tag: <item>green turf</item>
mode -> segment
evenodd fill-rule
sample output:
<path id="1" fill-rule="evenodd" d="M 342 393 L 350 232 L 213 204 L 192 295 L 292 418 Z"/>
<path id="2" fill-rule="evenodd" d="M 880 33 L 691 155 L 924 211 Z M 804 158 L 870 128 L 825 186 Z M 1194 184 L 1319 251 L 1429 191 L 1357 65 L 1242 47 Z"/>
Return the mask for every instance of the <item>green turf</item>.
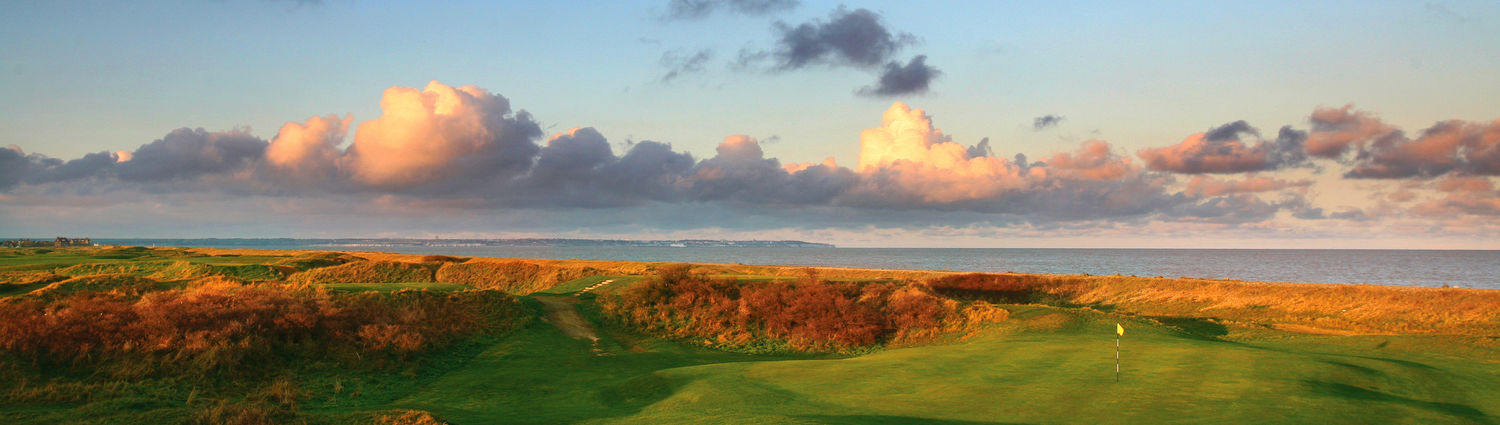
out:
<path id="1" fill-rule="evenodd" d="M 540 294 L 550 294 L 565 295 L 577 293 L 579 291 L 606 280 L 614 280 L 610 284 L 597 288 L 596 291 L 601 291 L 616 286 L 629 286 L 641 278 L 640 276 L 590 276 L 562 283 L 543 291 L 537 292 Z"/>
<path id="2" fill-rule="evenodd" d="M 403 282 L 401 283 L 339 283 L 321 284 L 319 285 L 335 291 L 356 292 L 368 291 L 391 292 L 406 289 L 440 291 L 444 292 L 462 290 L 470 287 L 461 284 L 429 282 Z"/>

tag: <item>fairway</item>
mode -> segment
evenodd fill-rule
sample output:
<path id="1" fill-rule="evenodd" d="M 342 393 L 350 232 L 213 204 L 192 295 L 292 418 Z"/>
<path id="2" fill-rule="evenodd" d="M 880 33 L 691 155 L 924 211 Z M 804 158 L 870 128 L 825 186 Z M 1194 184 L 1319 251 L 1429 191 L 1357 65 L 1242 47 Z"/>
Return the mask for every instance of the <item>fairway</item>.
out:
<path id="1" fill-rule="evenodd" d="M 595 421 L 603 423 L 671 423 L 694 422 L 777 423 L 1494 423 L 1500 398 L 1500 362 L 1468 351 L 1422 353 L 1420 348 L 1440 346 L 1443 340 L 1423 337 L 1343 337 L 1252 334 L 1239 341 L 1220 340 L 1142 319 L 1118 318 L 1096 312 L 1015 306 L 1019 318 L 964 340 L 928 346 L 891 349 L 852 358 L 771 359 L 695 349 L 666 341 L 603 339 L 612 356 L 590 355 L 587 342 L 569 339 L 545 323 L 538 323 L 489 348 L 462 369 L 453 371 L 395 405 L 426 410 L 456 423 Z M 1114 382 L 1114 320 L 1126 325 L 1121 382 Z"/>

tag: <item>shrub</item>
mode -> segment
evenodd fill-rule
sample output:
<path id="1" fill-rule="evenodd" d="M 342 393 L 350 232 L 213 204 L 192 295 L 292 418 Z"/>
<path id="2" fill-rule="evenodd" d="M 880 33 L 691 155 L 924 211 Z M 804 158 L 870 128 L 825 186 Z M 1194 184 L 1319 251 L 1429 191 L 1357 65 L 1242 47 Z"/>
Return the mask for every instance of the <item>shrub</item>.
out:
<path id="1" fill-rule="evenodd" d="M 661 274 L 616 295 L 601 297 L 601 306 L 605 314 L 629 325 L 679 338 L 709 338 L 719 344 L 732 347 L 773 346 L 768 340 L 783 341 L 794 350 L 835 351 L 868 346 L 883 342 L 933 334 L 943 326 L 944 320 L 956 312 L 957 302 L 935 296 L 920 286 L 879 283 L 856 284 L 818 281 L 811 276 L 799 282 L 762 282 L 743 284 L 735 281 L 709 279 L 691 275 L 685 267 L 663 268 Z"/>
<path id="2" fill-rule="evenodd" d="M 187 366 L 202 371 L 230 371 L 249 366 L 276 367 L 266 359 L 314 357 L 357 359 L 384 355 L 395 361 L 475 333 L 508 329 L 531 313 L 512 296 L 496 291 L 469 291 L 450 293 L 405 290 L 387 294 L 369 292 L 345 295 L 313 290 L 294 290 L 278 285 L 243 285 L 227 278 L 203 279 L 184 289 L 152 292 L 135 299 L 113 292 L 81 291 L 55 300 L 33 297 L 0 301 L 0 349 L 44 363 L 98 364 L 121 360 L 126 364 L 141 363 Z M 115 368 L 120 373 L 136 376 L 129 368 Z"/>
<path id="3" fill-rule="evenodd" d="M 287 282 L 299 284 L 340 283 L 390 283 L 413 282 L 434 282 L 434 265 L 386 261 L 357 261 L 340 265 L 313 269 L 292 275 Z"/>

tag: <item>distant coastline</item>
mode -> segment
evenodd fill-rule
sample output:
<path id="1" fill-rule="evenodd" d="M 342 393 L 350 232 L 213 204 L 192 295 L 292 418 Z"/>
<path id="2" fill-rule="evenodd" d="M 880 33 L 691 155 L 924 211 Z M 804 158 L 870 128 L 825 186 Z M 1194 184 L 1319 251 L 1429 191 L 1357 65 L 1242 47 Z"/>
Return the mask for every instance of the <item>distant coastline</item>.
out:
<path id="1" fill-rule="evenodd" d="M 649 240 L 541 238 L 485 239 L 465 239 L 371 238 L 95 238 L 94 242 L 103 245 L 170 246 L 199 247 L 242 247 L 251 248 L 274 247 L 319 247 L 342 248 L 379 247 L 672 247 L 783 248 L 837 248 L 832 244 L 792 240 L 731 240 L 709 239 Z"/>

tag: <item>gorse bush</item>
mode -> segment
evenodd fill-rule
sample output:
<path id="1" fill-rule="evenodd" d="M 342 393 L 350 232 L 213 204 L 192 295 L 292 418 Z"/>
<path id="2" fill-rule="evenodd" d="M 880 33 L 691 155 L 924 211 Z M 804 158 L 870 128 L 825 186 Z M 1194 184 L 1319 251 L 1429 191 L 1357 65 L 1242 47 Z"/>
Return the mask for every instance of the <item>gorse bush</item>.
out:
<path id="1" fill-rule="evenodd" d="M 788 347 L 799 350 L 836 351 L 868 346 L 883 342 L 933 334 L 957 311 L 957 302 L 936 296 L 920 286 L 886 283 L 832 283 L 809 278 L 798 282 L 766 282 L 746 283 L 693 276 L 683 267 L 663 269 L 660 274 L 617 295 L 600 297 L 601 307 L 605 314 L 629 325 L 679 338 L 708 338 L 718 344 L 734 347 L 761 346 L 768 340 L 784 341 Z"/>

